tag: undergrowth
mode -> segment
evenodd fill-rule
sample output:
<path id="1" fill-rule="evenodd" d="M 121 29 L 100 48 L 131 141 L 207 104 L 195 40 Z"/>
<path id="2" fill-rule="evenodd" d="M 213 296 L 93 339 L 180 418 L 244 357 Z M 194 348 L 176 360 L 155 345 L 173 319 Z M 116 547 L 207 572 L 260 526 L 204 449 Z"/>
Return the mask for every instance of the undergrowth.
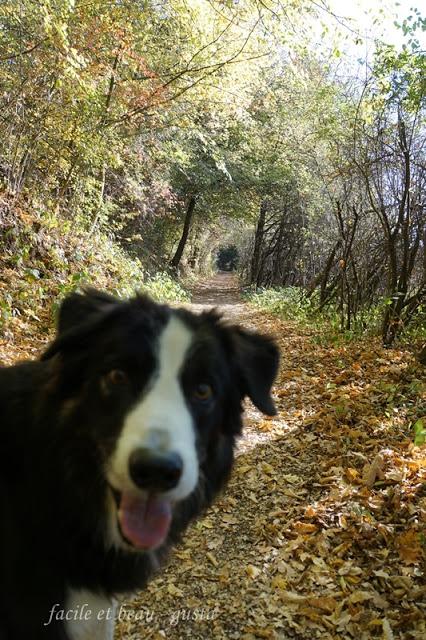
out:
<path id="1" fill-rule="evenodd" d="M 155 299 L 161 302 L 165 301 L 172 302 L 190 302 L 190 297 L 186 289 L 178 281 L 173 278 L 166 272 L 155 273 L 154 277 L 149 275 L 140 288 L 140 290 L 145 292 Z"/>
<path id="2" fill-rule="evenodd" d="M 312 337 L 313 342 L 320 345 L 335 344 L 359 339 L 365 336 L 375 336 L 380 335 L 382 318 L 386 303 L 385 299 L 371 308 L 360 311 L 357 316 L 352 318 L 351 328 L 342 330 L 340 314 L 336 308 L 331 305 L 318 312 L 319 302 L 317 292 L 308 297 L 303 289 L 299 287 L 286 287 L 282 288 L 256 289 L 256 291 L 248 290 L 243 295 L 250 303 L 259 308 L 287 320 L 292 320 L 304 325 L 319 329 Z M 398 337 L 398 343 L 421 344 L 426 341 L 426 309 L 421 306 L 410 324 Z"/>
<path id="3" fill-rule="evenodd" d="M 188 300 L 188 294 L 182 285 L 165 272 L 151 275 L 145 271 L 139 259 L 131 257 L 110 238 L 99 232 L 89 235 L 81 225 L 66 219 L 60 222 L 45 212 L 42 207 L 26 207 L 23 203 L 18 204 L 5 194 L 0 194 L 0 338 L 13 341 L 19 334 L 46 333 L 51 328 L 56 310 L 64 296 L 74 289 L 88 285 L 103 289 L 121 297 L 130 296 L 138 290 L 147 293 L 157 300 L 167 302 L 180 302 Z"/>

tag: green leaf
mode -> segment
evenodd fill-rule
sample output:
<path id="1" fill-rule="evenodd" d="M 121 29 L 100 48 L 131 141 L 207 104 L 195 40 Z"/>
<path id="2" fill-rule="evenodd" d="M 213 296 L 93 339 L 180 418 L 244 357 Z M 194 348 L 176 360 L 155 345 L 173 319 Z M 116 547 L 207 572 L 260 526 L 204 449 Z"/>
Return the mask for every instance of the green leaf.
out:
<path id="1" fill-rule="evenodd" d="M 423 419 L 418 419 L 420 420 L 417 420 L 413 427 L 414 429 L 414 442 L 415 446 L 421 446 L 425 444 L 426 440 L 426 431 Z"/>

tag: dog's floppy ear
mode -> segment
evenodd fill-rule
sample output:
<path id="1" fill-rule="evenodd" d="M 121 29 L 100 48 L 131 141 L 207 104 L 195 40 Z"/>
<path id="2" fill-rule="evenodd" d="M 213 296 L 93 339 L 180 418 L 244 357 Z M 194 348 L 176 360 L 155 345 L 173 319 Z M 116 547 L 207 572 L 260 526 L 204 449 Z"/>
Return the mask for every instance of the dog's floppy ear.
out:
<path id="1" fill-rule="evenodd" d="M 110 295 L 93 289 L 88 289 L 82 293 L 73 293 L 66 297 L 60 306 L 57 324 L 57 335 L 55 339 L 41 356 L 41 360 L 48 360 L 58 353 L 67 350 L 73 350 L 77 347 L 89 346 L 96 332 L 100 330 L 104 322 L 123 308 L 124 303 Z"/>
<path id="2" fill-rule="evenodd" d="M 264 335 L 248 331 L 234 326 L 231 330 L 231 336 L 237 365 L 243 384 L 243 392 L 249 396 L 256 407 L 265 414 L 273 416 L 277 413 L 271 394 L 271 388 L 278 370 L 279 360 L 279 351 L 273 339 Z"/>
<path id="3" fill-rule="evenodd" d="M 57 321 L 57 333 L 60 335 L 76 327 L 86 323 L 91 318 L 98 314 L 111 308 L 111 306 L 117 304 L 117 299 L 107 293 L 99 291 L 93 288 L 85 288 L 82 293 L 74 292 L 67 296 L 60 305 Z"/>

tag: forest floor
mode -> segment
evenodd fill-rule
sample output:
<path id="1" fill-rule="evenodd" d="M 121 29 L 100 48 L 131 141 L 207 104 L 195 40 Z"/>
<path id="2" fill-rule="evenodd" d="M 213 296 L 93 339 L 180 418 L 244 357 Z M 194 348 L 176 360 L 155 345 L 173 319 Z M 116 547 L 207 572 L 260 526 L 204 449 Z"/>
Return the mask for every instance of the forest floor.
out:
<path id="1" fill-rule="evenodd" d="M 202 519 L 193 524 L 167 566 L 143 593 L 122 607 L 116 638 L 122 640 L 242 639 L 363 640 L 375 638 L 411 640 L 425 638 L 426 448 L 413 446 L 412 423 L 426 415 L 426 390 L 423 370 L 408 351 L 383 349 L 378 340 L 370 338 L 349 343 L 323 344 L 319 330 L 270 316 L 242 302 L 234 276 L 221 274 L 195 288 L 192 307 L 195 311 L 217 305 L 229 319 L 275 335 L 282 349 L 281 368 L 274 392 L 279 414 L 274 419 L 265 419 L 247 403 L 244 435 L 240 442 L 234 473 L 227 490 Z"/>
<path id="2" fill-rule="evenodd" d="M 426 447 L 414 447 L 412 425 L 421 418 L 426 424 L 426 390 L 424 369 L 407 350 L 382 348 L 378 339 L 368 338 L 351 342 L 327 342 L 319 329 L 271 316 L 242 301 L 234 276 L 221 274 L 196 286 L 190 308 L 196 311 L 217 305 L 230 320 L 275 335 L 282 349 L 281 369 L 273 392 L 279 413 L 272 419 L 265 419 L 247 401 L 244 434 L 240 441 L 235 469 L 227 490 L 205 516 L 191 526 L 181 546 L 171 554 L 169 563 L 140 595 L 122 606 L 115 640 L 243 639 L 298 640 L 366 640 L 377 638 L 407 640 L 426 638 L 426 592 L 425 569 L 426 529 Z M 7 364 L 24 357 L 35 357 L 47 340 L 47 330 L 40 336 L 35 325 L 26 324 L 17 332 L 0 340 L 0 360 Z"/>

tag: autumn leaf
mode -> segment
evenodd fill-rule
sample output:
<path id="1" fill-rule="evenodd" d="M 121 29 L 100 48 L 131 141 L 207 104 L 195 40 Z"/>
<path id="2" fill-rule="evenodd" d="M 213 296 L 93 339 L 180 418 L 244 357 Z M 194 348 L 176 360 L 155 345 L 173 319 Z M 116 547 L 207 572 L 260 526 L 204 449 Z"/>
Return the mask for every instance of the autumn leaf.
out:
<path id="1" fill-rule="evenodd" d="M 304 534 L 308 534 L 315 533 L 318 529 L 317 525 L 310 523 L 305 523 L 300 521 L 294 523 L 294 527 L 297 531 L 299 533 Z"/>
<path id="2" fill-rule="evenodd" d="M 247 574 L 250 578 L 254 580 L 258 577 L 261 572 L 260 568 L 257 567 L 253 565 L 248 565 L 245 570 Z"/>
<path id="3" fill-rule="evenodd" d="M 363 484 L 369 488 L 372 488 L 377 479 L 383 479 L 384 475 L 383 470 L 384 463 L 384 459 L 383 455 L 379 454 L 374 458 L 373 463 L 364 465 L 362 472 L 362 478 Z"/>
<path id="4" fill-rule="evenodd" d="M 324 597 L 313 597 L 308 599 L 309 604 L 313 607 L 320 609 L 328 613 L 332 613 L 337 607 L 337 603 L 336 598 L 323 596 Z"/>
<path id="5" fill-rule="evenodd" d="M 174 583 L 169 583 L 167 586 L 167 592 L 171 595 L 175 597 L 183 597 L 184 594 L 182 590 L 177 587 L 176 586 Z"/>
<path id="6" fill-rule="evenodd" d="M 417 564 L 420 560 L 423 553 L 421 545 L 421 539 L 419 534 L 415 529 L 411 529 L 396 537 L 395 543 L 401 558 L 405 564 Z"/>

